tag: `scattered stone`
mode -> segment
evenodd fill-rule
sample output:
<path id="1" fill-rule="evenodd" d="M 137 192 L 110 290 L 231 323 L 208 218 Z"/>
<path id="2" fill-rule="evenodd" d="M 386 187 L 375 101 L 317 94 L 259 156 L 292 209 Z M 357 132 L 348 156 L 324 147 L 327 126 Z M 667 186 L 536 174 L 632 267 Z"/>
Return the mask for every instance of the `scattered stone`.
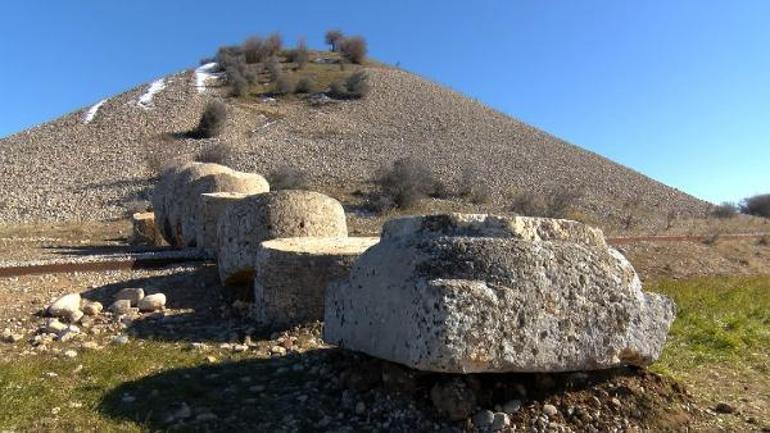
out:
<path id="1" fill-rule="evenodd" d="M 88 342 L 84 342 L 81 344 L 81 348 L 85 350 L 100 350 L 103 348 L 98 343 L 91 341 L 86 341 Z"/>
<path id="2" fill-rule="evenodd" d="M 508 414 L 503 412 L 494 413 L 494 417 L 489 429 L 493 431 L 498 431 L 510 426 L 511 422 L 510 418 Z"/>
<path id="3" fill-rule="evenodd" d="M 472 420 L 474 425 L 475 426 L 480 429 L 486 429 L 492 425 L 495 419 L 495 415 L 492 411 L 488 410 L 482 410 L 475 415 Z"/>
<path id="4" fill-rule="evenodd" d="M 280 346 L 273 346 L 270 350 L 273 355 L 276 355 L 281 356 L 286 355 L 287 351 L 284 347 Z"/>
<path id="5" fill-rule="evenodd" d="M 23 335 L 11 332 L 11 330 L 6 328 L 0 336 L 0 341 L 7 343 L 15 343 L 23 339 Z"/>
<path id="6" fill-rule="evenodd" d="M 71 340 L 77 337 L 81 332 L 77 326 L 73 325 L 68 325 L 63 332 L 59 334 L 58 340 L 61 342 L 66 342 Z"/>
<path id="7" fill-rule="evenodd" d="M 74 350 L 73 350 L 69 349 L 71 350 L 67 350 L 63 353 L 65 357 L 72 358 L 73 358 L 77 357 L 78 353 Z"/>
<path id="8" fill-rule="evenodd" d="M 131 301 L 126 299 L 122 299 L 114 302 L 110 305 L 109 309 L 113 314 L 118 315 L 123 315 L 127 314 L 131 312 Z"/>
<path id="9" fill-rule="evenodd" d="M 73 293 L 69 294 L 66 294 L 58 298 L 48 307 L 47 311 L 49 315 L 56 317 L 64 318 L 68 317 L 80 309 L 81 298 L 79 293 Z"/>
<path id="10" fill-rule="evenodd" d="M 45 331 L 51 333 L 58 335 L 63 332 L 67 329 L 68 325 L 62 322 L 56 318 L 51 318 L 46 321 L 45 327 Z"/>
<path id="11" fill-rule="evenodd" d="M 614 397 L 613 396 L 610 400 L 610 402 L 614 407 L 618 409 L 622 407 L 622 403 L 621 402 L 618 398 Z"/>
<path id="12" fill-rule="evenodd" d="M 122 345 L 126 345 L 129 341 L 129 337 L 125 335 L 118 335 L 112 339 L 113 344 Z"/>
<path id="13" fill-rule="evenodd" d="M 453 373 L 516 372 L 550 372 L 609 368 L 624 365 L 646 366 L 659 357 L 674 315 L 674 302 L 662 295 L 643 292 L 639 278 L 630 263 L 619 252 L 607 246 L 601 231 L 575 221 L 541 218 L 457 214 L 397 218 L 384 224 L 381 242 L 367 250 L 355 264 L 348 278 L 327 288 L 324 333 L 326 342 L 420 370 Z"/>
<path id="14" fill-rule="evenodd" d="M 511 415 L 516 413 L 517 412 L 521 409 L 522 403 L 520 400 L 515 399 L 507 402 L 502 405 L 501 410 L 506 413 Z"/>
<path id="15" fill-rule="evenodd" d="M 69 313 L 65 314 L 65 320 L 66 320 L 70 323 L 77 323 L 82 319 L 84 315 L 83 311 L 79 310 Z"/>
<path id="16" fill-rule="evenodd" d="M 82 311 L 87 315 L 91 316 L 95 316 L 101 313 L 103 309 L 103 305 L 99 302 L 87 302 L 83 307 Z"/>
<path id="17" fill-rule="evenodd" d="M 714 410 L 716 412 L 722 414 L 731 414 L 735 412 L 736 410 L 734 406 L 728 403 L 724 402 L 720 402 L 715 405 Z"/>
<path id="18" fill-rule="evenodd" d="M 556 416 L 554 415 L 558 414 L 558 409 L 554 406 L 550 404 L 546 404 L 544 405 L 543 406 L 543 413 L 548 416 L 551 417 Z"/>
<path id="19" fill-rule="evenodd" d="M 244 352 L 248 350 L 250 348 L 246 345 L 241 344 L 237 344 L 233 346 L 233 351 L 236 352 Z"/>
<path id="20" fill-rule="evenodd" d="M 149 295 L 140 300 L 137 305 L 140 311 L 144 312 L 148 312 L 157 311 L 163 309 L 166 303 L 166 298 L 165 294 L 161 293 L 157 293 L 155 294 Z"/>
<path id="21" fill-rule="evenodd" d="M 129 394 L 124 394 L 121 399 L 121 402 L 128 404 L 133 403 L 136 401 L 136 397 L 133 396 Z"/>
<path id="22" fill-rule="evenodd" d="M 140 301 L 145 297 L 145 291 L 141 288 L 124 288 L 117 293 L 114 298 L 116 301 L 123 300 L 128 300 L 130 303 L 129 307 L 136 307 Z"/>
<path id="23" fill-rule="evenodd" d="M 476 406 L 476 397 L 474 393 L 461 378 L 453 378 L 447 381 L 436 383 L 431 390 L 430 396 L 433 403 L 437 410 L 451 421 L 455 421 L 468 418 L 472 413 Z"/>

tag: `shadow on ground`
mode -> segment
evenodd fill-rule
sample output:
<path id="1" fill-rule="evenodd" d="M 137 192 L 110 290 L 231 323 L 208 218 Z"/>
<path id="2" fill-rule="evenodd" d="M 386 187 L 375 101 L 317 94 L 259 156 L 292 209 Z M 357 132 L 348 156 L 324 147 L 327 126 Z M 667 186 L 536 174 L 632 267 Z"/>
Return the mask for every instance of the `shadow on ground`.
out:
<path id="1" fill-rule="evenodd" d="M 475 395 L 474 414 L 481 408 L 492 408 L 514 399 L 522 399 L 523 406 L 512 418 L 522 426 L 540 418 L 544 402 L 554 403 L 562 413 L 551 417 L 553 421 L 567 422 L 567 406 L 588 407 L 601 399 L 601 403 L 593 411 L 605 411 L 609 421 L 615 416 L 656 418 L 661 414 L 660 404 L 644 396 L 644 386 L 652 386 L 647 392 L 652 399 L 657 396 L 660 380 L 648 373 L 633 369 L 618 369 L 587 375 L 563 374 L 491 374 L 457 375 L 423 373 L 339 349 L 322 349 L 267 359 L 252 359 L 171 370 L 120 385 L 103 398 L 98 409 L 109 417 L 140 423 L 152 430 L 164 429 L 188 431 L 321 432 L 414 432 L 421 431 L 462 432 L 467 426 L 465 420 L 452 422 L 436 410 L 431 399 L 431 389 L 438 384 L 462 379 Z M 609 402 L 611 395 L 628 408 L 614 407 Z M 462 400 L 463 396 L 446 397 Z"/>

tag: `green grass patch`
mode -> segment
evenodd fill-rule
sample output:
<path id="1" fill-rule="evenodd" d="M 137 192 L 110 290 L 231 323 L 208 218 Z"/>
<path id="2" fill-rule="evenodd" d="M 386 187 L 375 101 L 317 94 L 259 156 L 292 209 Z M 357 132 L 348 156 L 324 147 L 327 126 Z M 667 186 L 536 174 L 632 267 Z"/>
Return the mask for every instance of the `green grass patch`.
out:
<path id="1" fill-rule="evenodd" d="M 677 376 L 703 364 L 732 363 L 737 368 L 751 368 L 767 372 L 770 355 L 770 276 L 753 276 L 749 277 L 709 277 L 682 281 L 666 280 L 652 284 L 646 289 L 668 295 L 676 302 L 678 309 L 677 317 L 671 328 L 662 356 L 653 368 Z"/>

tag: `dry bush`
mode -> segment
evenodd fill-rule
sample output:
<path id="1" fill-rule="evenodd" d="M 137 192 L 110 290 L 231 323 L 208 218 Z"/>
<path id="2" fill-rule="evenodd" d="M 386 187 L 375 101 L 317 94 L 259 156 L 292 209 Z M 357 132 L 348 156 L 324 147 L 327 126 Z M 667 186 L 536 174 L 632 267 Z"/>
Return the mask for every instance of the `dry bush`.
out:
<path id="1" fill-rule="evenodd" d="M 758 239 L 757 244 L 762 246 L 766 246 L 770 245 L 770 235 L 765 235 Z"/>
<path id="2" fill-rule="evenodd" d="M 265 41 L 265 45 L 269 56 L 274 56 L 276 55 L 282 50 L 283 44 L 282 38 L 279 33 L 271 33 Z"/>
<path id="3" fill-rule="evenodd" d="M 311 93 L 314 91 L 315 85 L 312 79 L 308 77 L 303 77 L 298 80 L 294 89 L 295 93 Z"/>
<path id="4" fill-rule="evenodd" d="M 273 56 L 267 59 L 265 63 L 265 67 L 269 74 L 272 82 L 277 82 L 279 78 L 283 75 L 283 71 L 280 63 L 277 58 Z"/>
<path id="5" fill-rule="evenodd" d="M 364 38 L 360 36 L 354 36 L 350 37 L 346 37 L 339 42 L 339 50 L 345 59 L 352 63 L 361 64 L 364 62 L 367 52 L 367 44 Z"/>
<path id="6" fill-rule="evenodd" d="M 713 217 L 721 219 L 726 219 L 735 217 L 738 213 L 738 207 L 734 203 L 728 202 L 724 202 L 719 205 L 714 207 L 711 213 Z"/>
<path id="7" fill-rule="evenodd" d="M 717 231 L 708 234 L 704 236 L 702 242 L 707 245 L 715 245 L 721 236 L 721 232 Z"/>
<path id="8" fill-rule="evenodd" d="M 666 222 L 665 230 L 667 231 L 673 228 L 673 226 L 675 222 L 678 218 L 678 214 L 676 211 L 672 210 L 667 213 L 665 222 Z"/>
<path id="9" fill-rule="evenodd" d="M 325 43 L 331 46 L 330 47 L 331 51 L 338 51 L 339 47 L 339 42 L 344 38 L 344 34 L 338 29 L 331 29 L 326 32 L 325 37 Z"/>
<path id="10" fill-rule="evenodd" d="M 250 63 L 250 64 L 262 62 L 268 55 L 268 49 L 265 41 L 260 36 L 252 36 L 245 41 L 242 46 L 242 50 L 246 63 Z"/>
<path id="11" fill-rule="evenodd" d="M 298 69 L 304 68 L 309 60 L 309 51 L 305 42 L 304 38 L 300 38 L 297 44 L 297 47 L 291 50 L 287 53 L 288 61 L 293 62 L 297 64 Z"/>
<path id="12" fill-rule="evenodd" d="M 746 214 L 768 218 L 770 218 L 770 194 L 760 194 L 747 198 L 743 200 L 740 207 L 742 212 Z"/>
<path id="13" fill-rule="evenodd" d="M 291 166 L 284 166 L 275 170 L 268 175 L 268 180 L 271 190 L 303 189 L 307 189 L 309 184 L 308 177 L 305 171 Z"/>
<path id="14" fill-rule="evenodd" d="M 521 215 L 530 216 L 554 218 L 564 218 L 568 216 L 570 210 L 580 198 L 582 195 L 582 191 L 559 187 L 543 195 L 538 195 L 531 192 L 523 192 L 516 194 L 512 197 L 511 210 Z"/>
<path id="15" fill-rule="evenodd" d="M 275 82 L 274 91 L 275 95 L 285 95 L 289 94 L 294 93 L 296 86 L 296 82 L 294 78 L 290 75 L 280 75 Z"/>
<path id="16" fill-rule="evenodd" d="M 394 207 L 402 209 L 412 209 L 423 199 L 436 194 L 442 185 L 435 177 L 434 173 L 423 162 L 413 158 L 403 158 L 393 162 L 391 165 L 382 167 L 376 175 L 375 182 L 379 189 L 380 195 L 378 199 L 380 203 L 379 210 L 384 210 L 389 207 Z"/>
<path id="17" fill-rule="evenodd" d="M 224 129 L 227 118 L 227 108 L 224 103 L 215 100 L 208 103 L 202 115 L 197 128 L 189 135 L 195 138 L 212 138 L 221 134 Z"/>
<path id="18" fill-rule="evenodd" d="M 359 71 L 352 74 L 342 81 L 336 81 L 331 84 L 329 94 L 336 99 L 351 99 L 362 98 L 368 95 L 370 88 L 368 74 L 364 71 Z"/>
<path id="19" fill-rule="evenodd" d="M 463 170 L 458 191 L 458 195 L 474 204 L 484 204 L 491 201 L 492 192 L 489 186 L 474 170 L 467 169 Z"/>
<path id="20" fill-rule="evenodd" d="M 194 156 L 193 160 L 198 162 L 213 163 L 230 166 L 234 160 L 235 149 L 230 143 L 217 143 L 212 145 L 207 146 L 202 149 Z"/>

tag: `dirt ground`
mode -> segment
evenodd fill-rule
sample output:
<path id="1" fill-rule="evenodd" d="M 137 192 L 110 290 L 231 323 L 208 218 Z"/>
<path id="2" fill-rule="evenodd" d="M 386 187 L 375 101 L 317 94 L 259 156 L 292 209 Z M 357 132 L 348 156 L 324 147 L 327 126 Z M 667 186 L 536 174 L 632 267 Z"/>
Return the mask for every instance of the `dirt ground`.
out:
<path id="1" fill-rule="evenodd" d="M 24 335 L 16 344 L 0 344 L 0 363 L 15 363 L 46 359 L 61 360 L 68 349 L 78 351 L 88 369 L 88 353 L 116 353 L 114 338 L 123 335 L 130 337 L 128 346 L 139 352 L 156 343 L 162 352 L 194 353 L 206 366 L 178 368 L 171 362 L 140 373 L 100 396 L 99 406 L 81 414 L 84 418 L 103 416 L 106 430 L 139 431 L 175 428 L 212 431 L 260 427 L 258 431 L 316 431 L 321 424 L 324 431 L 472 431 L 472 427 L 451 422 L 437 415 L 431 403 L 431 389 L 449 379 L 441 375 L 424 375 L 359 355 L 347 353 L 322 343 L 319 324 L 285 330 L 255 328 L 247 306 L 233 300 L 219 284 L 214 266 L 187 264 L 156 269 L 34 275 L 0 278 L 0 328 Z M 486 407 L 500 407 L 512 398 L 522 399 L 522 407 L 509 419 L 515 426 L 545 431 L 643 431 L 770 432 L 770 384 L 766 370 L 713 365 L 676 374 L 676 379 L 644 370 L 622 369 L 599 375 L 501 375 L 491 378 L 480 375 L 463 379 L 468 387 L 498 390 L 491 394 L 476 393 Z M 617 247 L 628 256 L 644 280 L 685 279 L 707 275 L 739 275 L 770 274 L 770 246 L 759 239 L 717 239 L 713 242 L 630 242 Z M 0 227 L 0 263 L 140 250 L 125 243 L 131 227 L 124 221 L 97 224 Z M 67 343 L 34 339 L 46 320 L 40 313 L 56 296 L 79 291 L 87 299 L 109 305 L 115 292 L 126 287 L 143 287 L 148 293 L 163 292 L 170 299 L 165 312 L 136 315 L 119 320 L 109 315 L 93 318 L 79 338 Z M 184 395 L 197 424 L 187 419 L 167 419 L 168 411 L 184 411 L 170 384 L 189 381 L 191 377 L 212 384 Z M 56 415 L 17 427 L 16 431 L 83 429 L 75 418 Z M 364 215 L 351 222 L 353 234 L 367 235 L 378 220 Z M 544 421 L 542 415 L 546 403 L 558 408 L 557 414 Z M 394 369 L 398 370 L 396 384 L 385 379 Z M 133 428 L 116 427 L 111 423 L 128 421 Z M 716 406 L 726 400 L 733 406 L 729 411 Z M 245 401 L 250 405 L 246 414 L 236 402 Z M 133 397 L 140 400 L 135 406 L 125 406 Z M 236 389 L 221 399 L 221 392 Z M 167 409 L 158 414 L 158 403 Z M 217 418 L 206 419 L 213 411 Z"/>

